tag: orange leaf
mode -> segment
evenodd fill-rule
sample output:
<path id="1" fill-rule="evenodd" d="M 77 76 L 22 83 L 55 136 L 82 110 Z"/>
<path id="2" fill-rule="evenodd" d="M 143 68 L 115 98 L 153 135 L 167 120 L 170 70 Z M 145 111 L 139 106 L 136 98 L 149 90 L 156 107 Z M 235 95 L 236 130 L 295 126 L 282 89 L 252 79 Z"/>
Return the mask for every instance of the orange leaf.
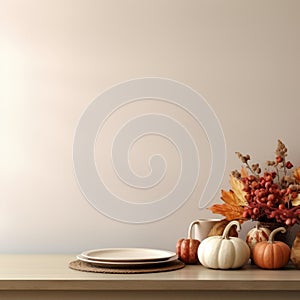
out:
<path id="1" fill-rule="evenodd" d="M 298 194 L 296 198 L 294 198 L 291 202 L 293 206 L 299 206 L 300 204 L 300 194 Z"/>
<path id="2" fill-rule="evenodd" d="M 232 190 L 229 191 L 221 190 L 221 199 L 226 203 L 230 205 L 237 206 L 241 206 L 239 198 L 236 195 Z"/>
<path id="3" fill-rule="evenodd" d="M 209 208 L 213 213 L 221 214 L 225 216 L 227 220 L 240 219 L 242 219 L 243 212 L 244 210 L 241 204 L 239 199 L 236 195 L 232 190 L 228 191 L 222 190 L 221 192 L 222 194 L 221 199 L 226 203 L 222 204 L 216 204 Z"/>
<path id="4" fill-rule="evenodd" d="M 248 173 L 246 168 L 244 167 L 242 167 L 241 170 L 241 177 L 244 178 L 248 177 Z"/>
<path id="5" fill-rule="evenodd" d="M 293 173 L 294 177 L 299 184 L 300 182 L 300 167 L 296 168 L 298 169 L 295 169 Z"/>
<path id="6" fill-rule="evenodd" d="M 239 206 L 236 206 L 225 203 L 226 204 L 216 204 L 209 208 L 213 213 L 220 214 L 225 216 L 226 220 L 230 221 L 236 219 L 242 219 L 243 217 L 243 208 Z"/>
<path id="7" fill-rule="evenodd" d="M 232 175 L 230 177 L 230 184 L 235 195 L 239 205 L 245 206 L 248 204 L 245 197 L 246 193 L 247 192 L 243 191 L 244 187 L 243 183 L 238 179 Z"/>

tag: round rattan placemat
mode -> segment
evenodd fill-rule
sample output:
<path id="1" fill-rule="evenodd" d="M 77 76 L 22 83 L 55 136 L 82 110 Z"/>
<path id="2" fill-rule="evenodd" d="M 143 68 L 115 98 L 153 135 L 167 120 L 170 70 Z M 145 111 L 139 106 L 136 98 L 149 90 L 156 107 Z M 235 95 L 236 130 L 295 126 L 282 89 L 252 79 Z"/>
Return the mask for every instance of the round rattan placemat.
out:
<path id="1" fill-rule="evenodd" d="M 179 260 L 177 260 L 158 266 L 151 265 L 146 267 L 146 266 L 141 267 L 125 268 L 117 268 L 101 267 L 79 260 L 74 260 L 76 261 L 71 261 L 69 264 L 69 268 L 80 271 L 100 273 L 124 274 L 133 274 L 146 273 L 163 272 L 177 270 L 182 268 L 186 265 L 185 264 Z"/>

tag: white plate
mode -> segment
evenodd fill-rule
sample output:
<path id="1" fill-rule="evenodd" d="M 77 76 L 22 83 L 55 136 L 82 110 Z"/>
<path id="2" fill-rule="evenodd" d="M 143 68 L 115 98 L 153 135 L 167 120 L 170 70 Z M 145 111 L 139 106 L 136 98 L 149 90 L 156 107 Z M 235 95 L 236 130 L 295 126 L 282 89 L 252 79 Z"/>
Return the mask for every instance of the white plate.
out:
<path id="1" fill-rule="evenodd" d="M 92 260 L 108 261 L 113 262 L 137 262 L 152 261 L 156 261 L 167 260 L 171 258 L 176 257 L 176 253 L 169 251 L 156 249 L 142 248 L 107 248 L 105 249 L 90 250 L 82 253 L 81 256 Z"/>
<path id="2" fill-rule="evenodd" d="M 81 260 L 81 261 L 89 263 L 98 266 L 103 267 L 128 268 L 133 267 L 131 268 L 137 267 L 153 265 L 158 265 L 168 263 L 176 260 L 178 257 L 176 256 L 168 259 L 152 261 L 126 261 L 128 262 L 122 261 L 117 262 L 115 261 L 105 261 L 95 260 L 89 259 L 81 255 L 77 255 L 77 259 Z"/>

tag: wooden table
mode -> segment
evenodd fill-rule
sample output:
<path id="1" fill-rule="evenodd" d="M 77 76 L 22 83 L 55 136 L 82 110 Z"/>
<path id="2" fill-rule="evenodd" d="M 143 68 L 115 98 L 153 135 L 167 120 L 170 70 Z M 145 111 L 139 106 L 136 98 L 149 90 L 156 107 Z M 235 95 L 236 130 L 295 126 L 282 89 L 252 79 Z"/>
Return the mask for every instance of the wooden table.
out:
<path id="1" fill-rule="evenodd" d="M 206 269 L 199 265 L 195 266 L 187 266 L 180 270 L 168 272 L 143 274 L 106 274 L 82 272 L 69 269 L 68 263 L 75 259 L 75 255 L 0 255 L 0 299 L 87 299 L 155 299 L 184 299 L 188 300 L 199 299 L 215 299 L 219 297 L 223 299 L 257 299 L 262 296 L 264 300 L 273 299 L 300 299 L 300 271 L 290 266 L 284 270 L 262 270 L 250 265 L 240 270 L 230 270 L 226 271 Z"/>

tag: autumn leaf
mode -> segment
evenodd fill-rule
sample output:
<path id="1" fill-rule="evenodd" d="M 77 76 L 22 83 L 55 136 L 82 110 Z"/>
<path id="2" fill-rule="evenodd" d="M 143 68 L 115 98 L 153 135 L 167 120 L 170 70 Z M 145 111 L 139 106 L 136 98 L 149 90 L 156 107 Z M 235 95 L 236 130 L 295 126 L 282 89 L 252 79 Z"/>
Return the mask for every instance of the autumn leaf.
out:
<path id="1" fill-rule="evenodd" d="M 232 175 L 230 177 L 230 184 L 233 191 L 237 199 L 239 205 L 244 206 L 248 205 L 247 201 L 245 197 L 246 193 L 247 192 L 243 191 L 244 187 L 243 183 L 238 179 Z"/>
<path id="2" fill-rule="evenodd" d="M 244 178 L 248 177 L 248 173 L 246 168 L 244 167 L 242 167 L 241 170 L 241 177 Z"/>
<path id="3" fill-rule="evenodd" d="M 294 177 L 299 184 L 300 182 L 300 167 L 296 168 L 298 169 L 295 169 L 293 173 Z"/>
<path id="4" fill-rule="evenodd" d="M 230 205 L 236 206 L 240 206 L 240 203 L 238 198 L 232 190 L 228 191 L 222 190 L 221 193 L 221 199 L 226 203 Z"/>
<path id="5" fill-rule="evenodd" d="M 243 208 L 238 206 L 234 206 L 224 203 L 226 204 L 216 204 L 209 208 L 213 213 L 224 215 L 226 219 L 227 220 L 229 221 L 237 219 L 242 219 L 243 217 Z"/>
<path id="6" fill-rule="evenodd" d="M 300 205 L 300 194 L 298 194 L 296 198 L 294 198 L 291 202 L 293 206 L 297 206 Z"/>
<path id="7" fill-rule="evenodd" d="M 220 214 L 224 215 L 225 217 L 228 221 L 236 219 L 242 219 L 243 217 L 243 212 L 244 210 L 240 203 L 239 199 L 233 191 L 228 191 L 222 190 L 221 192 L 222 194 L 221 199 L 226 203 L 222 204 L 216 204 L 209 208 L 213 213 Z"/>

